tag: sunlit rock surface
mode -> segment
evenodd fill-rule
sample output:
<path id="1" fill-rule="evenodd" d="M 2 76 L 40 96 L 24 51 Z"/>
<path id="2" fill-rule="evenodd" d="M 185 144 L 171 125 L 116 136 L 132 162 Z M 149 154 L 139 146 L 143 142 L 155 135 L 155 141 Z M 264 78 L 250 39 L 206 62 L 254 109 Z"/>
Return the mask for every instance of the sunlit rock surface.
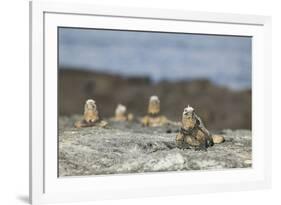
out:
<path id="1" fill-rule="evenodd" d="M 66 176 L 97 175 L 128 173 L 136 173 L 166 171 L 208 170 L 213 169 L 242 168 L 251 167 L 252 142 L 252 135 L 250 130 L 224 130 L 214 133 L 219 133 L 224 135 L 226 141 L 221 144 L 217 144 L 212 147 L 209 147 L 207 152 L 190 149 L 183 150 L 176 148 L 175 141 L 175 137 L 179 127 L 169 125 L 157 128 L 143 127 L 138 123 L 134 122 L 117 122 L 109 121 L 108 128 L 93 127 L 85 128 L 74 128 L 73 123 L 82 116 L 74 116 L 70 117 L 60 117 L 59 122 L 59 176 Z"/>

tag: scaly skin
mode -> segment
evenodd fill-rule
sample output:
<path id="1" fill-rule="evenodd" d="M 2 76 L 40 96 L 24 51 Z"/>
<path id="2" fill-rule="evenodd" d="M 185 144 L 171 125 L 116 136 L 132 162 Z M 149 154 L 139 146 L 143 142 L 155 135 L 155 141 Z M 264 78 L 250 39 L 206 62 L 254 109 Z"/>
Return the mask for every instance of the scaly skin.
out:
<path id="1" fill-rule="evenodd" d="M 148 114 L 155 115 L 159 114 L 160 112 L 160 101 L 158 97 L 156 96 L 151 96 L 149 101 L 148 110 Z"/>
<path id="2" fill-rule="evenodd" d="M 145 126 L 156 127 L 162 126 L 170 122 L 168 120 L 165 116 L 158 115 L 154 116 L 145 115 L 147 116 L 145 116 L 141 119 L 141 123 Z"/>
<path id="3" fill-rule="evenodd" d="M 105 127 L 107 124 L 107 122 L 103 121 L 100 120 L 99 115 L 97 108 L 97 107 L 94 100 L 90 99 L 88 100 L 87 100 L 84 106 L 84 113 L 83 120 L 78 121 L 73 125 L 77 128 L 88 127 L 96 126 Z"/>
<path id="4" fill-rule="evenodd" d="M 180 133 L 177 134 L 176 139 L 176 143 L 179 148 L 189 148 L 194 147 L 195 149 L 202 150 L 206 150 L 209 146 L 213 146 L 214 143 L 220 143 L 224 141 L 224 140 L 223 136 L 217 135 L 213 135 L 213 137 L 205 127 L 200 117 L 198 117 L 195 113 L 193 108 L 188 106 L 189 107 L 185 108 L 182 116 L 182 124 Z"/>
<path id="5" fill-rule="evenodd" d="M 115 116 L 112 118 L 110 118 L 114 121 L 132 121 L 134 117 L 133 114 L 129 113 L 130 114 L 127 114 L 127 110 L 126 106 L 119 104 L 118 104 L 115 111 Z"/>
<path id="6" fill-rule="evenodd" d="M 148 110 L 148 114 L 145 116 L 140 120 L 142 124 L 142 125 L 146 126 L 155 127 L 162 126 L 170 122 L 169 121 L 165 116 L 159 114 L 160 112 L 160 101 L 158 97 L 156 96 L 151 96 L 149 101 Z"/>

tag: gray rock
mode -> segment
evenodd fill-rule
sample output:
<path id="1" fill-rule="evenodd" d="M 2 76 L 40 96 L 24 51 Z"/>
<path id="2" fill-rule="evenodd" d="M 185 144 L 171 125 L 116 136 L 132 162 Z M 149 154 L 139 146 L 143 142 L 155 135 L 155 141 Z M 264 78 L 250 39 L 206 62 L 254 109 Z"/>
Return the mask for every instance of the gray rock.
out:
<path id="1" fill-rule="evenodd" d="M 110 121 L 108 128 L 93 127 L 85 128 L 74 128 L 73 123 L 81 116 L 72 116 L 71 118 L 65 117 L 60 117 L 59 122 L 59 176 L 72 176 L 110 174 L 170 171 L 201 170 L 236 168 L 242 168 L 251 167 L 252 143 L 251 131 L 247 130 L 224 130 L 220 132 L 225 136 L 225 142 L 221 144 L 217 144 L 212 147 L 209 147 L 207 152 L 190 149 L 183 150 L 176 148 L 175 141 L 176 132 L 180 129 L 178 127 L 169 125 L 170 126 L 156 128 L 142 127 L 139 123 L 133 122 L 114 122 Z"/>

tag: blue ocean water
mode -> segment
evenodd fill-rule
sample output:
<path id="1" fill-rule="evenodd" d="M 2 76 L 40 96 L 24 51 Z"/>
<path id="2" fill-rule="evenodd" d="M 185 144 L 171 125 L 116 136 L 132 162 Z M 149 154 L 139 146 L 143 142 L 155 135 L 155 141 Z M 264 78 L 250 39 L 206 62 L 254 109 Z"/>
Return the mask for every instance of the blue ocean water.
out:
<path id="1" fill-rule="evenodd" d="M 167 80 L 171 81 L 189 79 L 208 79 L 218 85 L 222 85 L 237 90 L 251 88 L 251 79 L 252 39 L 249 37 L 184 34 L 122 31 L 86 29 L 59 28 L 59 65 L 66 67 L 76 67 L 86 69 L 120 74 L 126 76 L 149 76 L 153 81 L 158 82 L 162 80 Z"/>

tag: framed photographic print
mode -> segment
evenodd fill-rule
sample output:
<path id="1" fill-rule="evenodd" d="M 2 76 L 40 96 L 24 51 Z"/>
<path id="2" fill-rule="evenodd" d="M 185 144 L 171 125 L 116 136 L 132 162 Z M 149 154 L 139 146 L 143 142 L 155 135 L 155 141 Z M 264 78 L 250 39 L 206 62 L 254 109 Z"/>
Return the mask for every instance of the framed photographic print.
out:
<path id="1" fill-rule="evenodd" d="M 271 68 L 271 18 L 262 16 L 151 9 L 123 8 L 70 3 L 30 2 L 30 191 L 30 200 L 32 204 L 153 196 L 245 190 L 271 187 L 271 84 L 270 80 Z"/>

